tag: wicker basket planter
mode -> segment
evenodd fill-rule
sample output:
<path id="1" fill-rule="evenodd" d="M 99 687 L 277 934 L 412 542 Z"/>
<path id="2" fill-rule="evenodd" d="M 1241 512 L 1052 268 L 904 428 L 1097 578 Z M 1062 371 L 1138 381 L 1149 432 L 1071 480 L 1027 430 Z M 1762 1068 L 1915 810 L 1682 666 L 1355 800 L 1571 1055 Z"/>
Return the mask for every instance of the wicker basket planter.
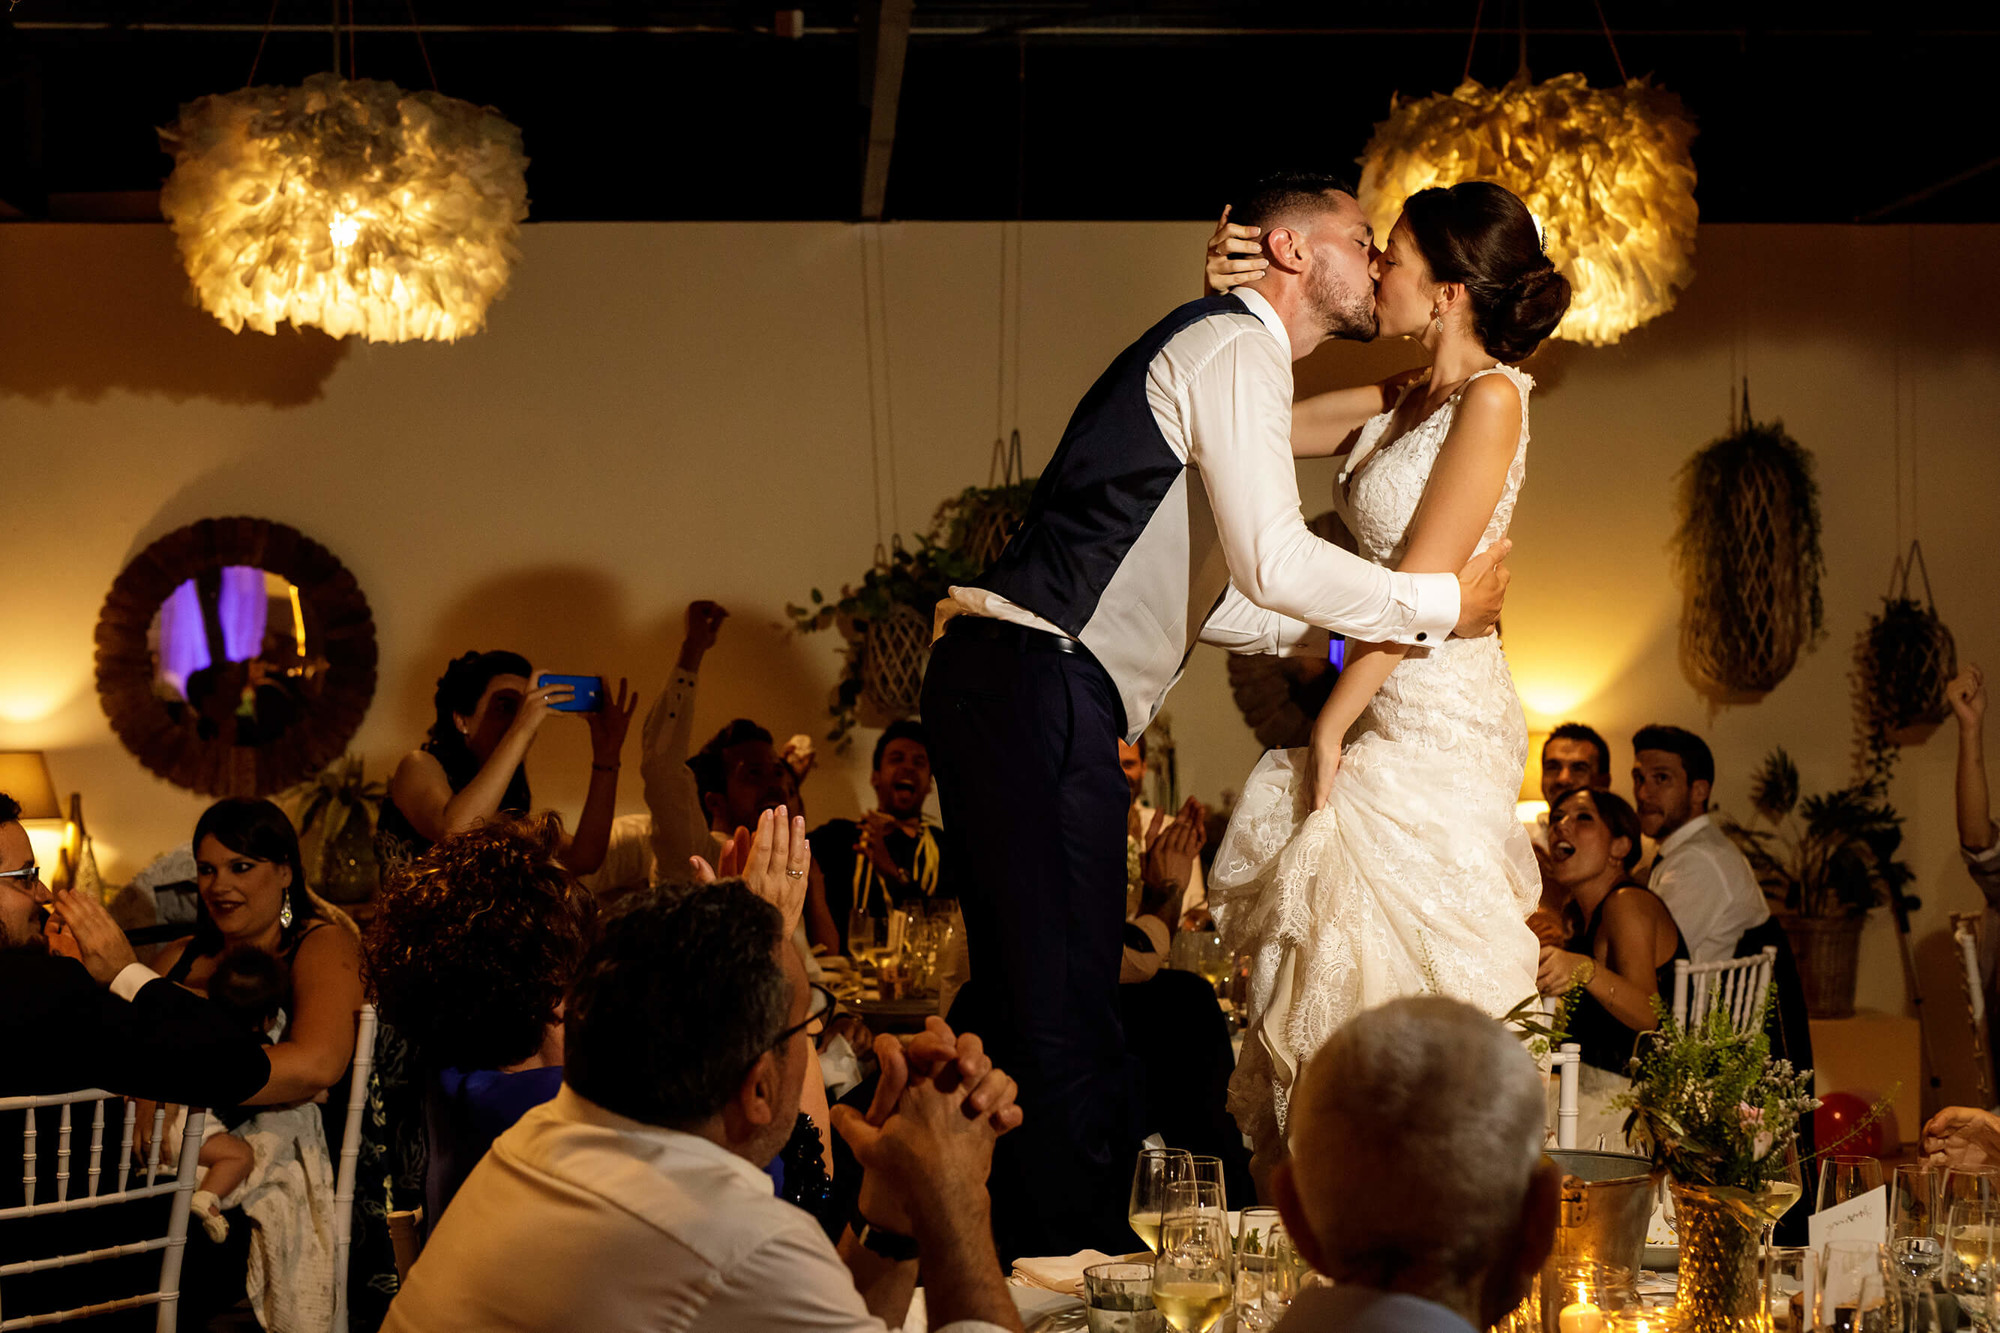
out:
<path id="1" fill-rule="evenodd" d="M 1780 423 L 1759 424 L 1749 420 L 1746 395 L 1744 428 L 1701 449 L 1682 470 L 1676 560 L 1684 597 L 1679 650 L 1684 673 L 1700 692 L 1718 704 L 1754 703 L 1778 685 L 1822 632 L 1820 525 L 1812 456 L 1785 433 Z"/>
<path id="2" fill-rule="evenodd" d="M 1809 1017 L 1816 1018 L 1846 1018 L 1854 1015 L 1859 941 L 1865 918 L 1860 916 L 1810 917 L 1787 915 L 1779 918 L 1798 965 Z"/>
<path id="3" fill-rule="evenodd" d="M 1855 681 L 1863 725 L 1879 733 L 1892 746 L 1909 746 L 1922 743 L 1952 714 L 1945 687 L 1958 670 L 1954 638 L 1937 613 L 1920 547 L 1914 541 L 1907 556 L 1897 559 L 1882 610 L 1873 615 L 1857 640 Z M 1922 601 L 1918 601 L 1913 583 L 1921 576 Z"/>

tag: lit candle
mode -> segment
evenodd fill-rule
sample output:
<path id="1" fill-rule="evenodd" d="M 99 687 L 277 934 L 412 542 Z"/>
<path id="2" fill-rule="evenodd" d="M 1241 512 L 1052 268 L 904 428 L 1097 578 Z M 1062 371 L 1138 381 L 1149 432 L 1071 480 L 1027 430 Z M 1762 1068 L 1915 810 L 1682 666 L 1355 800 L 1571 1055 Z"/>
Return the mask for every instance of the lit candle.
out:
<path id="1" fill-rule="evenodd" d="M 1559 1316 L 1559 1333 L 1604 1333 L 1604 1319 L 1601 1309 L 1590 1302 L 1587 1291 L 1579 1294 L 1578 1301 L 1563 1308 Z"/>

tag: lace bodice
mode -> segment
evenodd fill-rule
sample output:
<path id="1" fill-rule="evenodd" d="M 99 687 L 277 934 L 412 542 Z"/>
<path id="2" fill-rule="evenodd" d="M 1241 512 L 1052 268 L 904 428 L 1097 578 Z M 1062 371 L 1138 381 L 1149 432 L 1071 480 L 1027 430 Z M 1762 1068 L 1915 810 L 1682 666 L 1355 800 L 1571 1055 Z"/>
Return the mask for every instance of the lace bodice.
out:
<path id="1" fill-rule="evenodd" d="M 1359 554 L 1373 562 L 1392 567 L 1400 561 L 1408 542 L 1411 524 L 1465 388 L 1484 375 L 1500 374 L 1513 381 L 1520 393 L 1522 415 L 1518 442 L 1499 502 L 1476 550 L 1483 550 L 1506 534 L 1525 477 L 1529 430 L 1528 401 L 1535 381 L 1518 368 L 1502 364 L 1474 374 L 1438 409 L 1405 434 L 1387 442 L 1382 438 L 1396 415 L 1394 408 L 1367 421 L 1335 488 L 1335 509 L 1357 541 Z"/>

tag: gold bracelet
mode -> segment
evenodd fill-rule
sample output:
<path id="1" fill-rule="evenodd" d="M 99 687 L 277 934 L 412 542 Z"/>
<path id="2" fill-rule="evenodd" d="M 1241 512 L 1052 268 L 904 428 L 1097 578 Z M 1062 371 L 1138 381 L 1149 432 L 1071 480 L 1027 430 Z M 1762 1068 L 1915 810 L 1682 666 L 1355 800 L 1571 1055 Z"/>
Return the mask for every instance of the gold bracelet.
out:
<path id="1" fill-rule="evenodd" d="M 1596 966 L 1594 960 L 1586 958 L 1578 964 L 1572 973 L 1567 991 L 1581 990 L 1587 987 L 1596 975 Z"/>

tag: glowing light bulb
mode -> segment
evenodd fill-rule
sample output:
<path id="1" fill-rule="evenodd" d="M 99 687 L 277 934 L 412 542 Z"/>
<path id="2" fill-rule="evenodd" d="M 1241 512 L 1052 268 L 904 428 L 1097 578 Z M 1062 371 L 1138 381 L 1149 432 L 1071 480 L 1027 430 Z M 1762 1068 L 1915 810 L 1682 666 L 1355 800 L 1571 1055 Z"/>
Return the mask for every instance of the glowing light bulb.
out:
<path id="1" fill-rule="evenodd" d="M 359 236 L 359 220 L 351 214 L 336 212 L 329 226 L 330 237 L 336 248 L 343 249 L 351 247 Z"/>

